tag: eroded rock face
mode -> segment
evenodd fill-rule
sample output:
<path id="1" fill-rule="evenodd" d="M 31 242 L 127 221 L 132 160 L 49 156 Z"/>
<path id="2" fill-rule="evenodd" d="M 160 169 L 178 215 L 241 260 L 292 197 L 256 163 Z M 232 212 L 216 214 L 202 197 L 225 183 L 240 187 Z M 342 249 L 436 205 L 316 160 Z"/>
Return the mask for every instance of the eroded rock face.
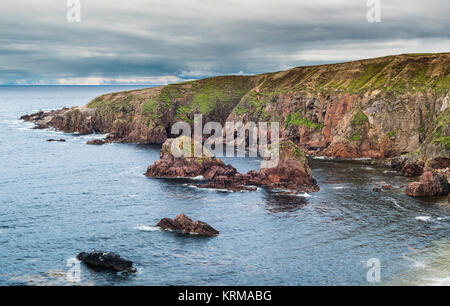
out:
<path id="1" fill-rule="evenodd" d="M 110 252 L 95 251 L 90 253 L 82 252 L 77 255 L 77 259 L 84 262 L 90 266 L 95 268 L 108 269 L 113 270 L 119 272 L 137 272 L 133 267 L 133 262 L 122 258 L 118 255 Z"/>
<path id="2" fill-rule="evenodd" d="M 415 197 L 434 196 L 443 196 L 449 194 L 450 190 L 450 185 L 447 180 L 447 179 L 444 175 L 438 174 L 432 171 L 426 171 L 420 178 L 420 182 L 415 182 L 408 184 L 405 194 Z"/>
<path id="3" fill-rule="evenodd" d="M 282 139 L 279 143 L 279 162 L 274 168 L 262 168 L 259 175 L 265 179 L 264 185 L 277 188 L 284 188 L 303 191 L 318 191 L 319 189 L 317 182 L 313 179 L 307 160 L 306 156 L 300 148 L 291 141 Z"/>
<path id="4" fill-rule="evenodd" d="M 183 214 L 179 214 L 174 219 L 166 218 L 162 219 L 156 226 L 160 227 L 162 229 L 166 230 L 170 230 L 184 233 L 189 234 L 196 234 L 204 236 L 215 236 L 219 234 L 219 232 L 208 224 L 204 222 L 200 221 L 194 221 L 190 219 L 190 218 Z"/>

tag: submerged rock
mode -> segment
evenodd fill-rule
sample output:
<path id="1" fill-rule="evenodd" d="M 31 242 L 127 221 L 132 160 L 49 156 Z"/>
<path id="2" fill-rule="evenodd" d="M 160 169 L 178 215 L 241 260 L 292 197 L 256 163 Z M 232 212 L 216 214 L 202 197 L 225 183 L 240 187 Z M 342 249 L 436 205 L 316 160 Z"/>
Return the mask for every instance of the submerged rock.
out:
<path id="1" fill-rule="evenodd" d="M 66 142 L 66 140 L 64 139 L 48 139 L 47 142 Z"/>
<path id="2" fill-rule="evenodd" d="M 82 252 L 77 255 L 77 259 L 85 263 L 90 266 L 95 268 L 108 269 L 113 270 L 119 272 L 129 272 L 133 273 L 137 271 L 133 267 L 133 262 L 122 258 L 118 255 L 110 252 L 95 251 L 91 253 Z"/>
<path id="3" fill-rule="evenodd" d="M 206 236 L 215 236 L 219 234 L 219 232 L 208 224 L 204 222 L 200 221 L 194 221 L 190 219 L 190 218 L 183 214 L 179 214 L 174 219 L 166 218 L 162 219 L 156 226 L 160 227 L 162 229 L 166 230 L 170 230 L 184 233 L 189 234 L 196 234 Z"/>
<path id="4" fill-rule="evenodd" d="M 92 145 L 101 145 L 105 144 L 110 143 L 110 141 L 102 139 L 95 139 L 93 140 L 87 141 L 87 144 Z"/>
<path id="5" fill-rule="evenodd" d="M 392 188 L 393 187 L 389 184 L 384 184 L 383 186 L 382 184 L 382 189 L 385 190 L 391 190 Z"/>
<path id="6" fill-rule="evenodd" d="M 382 192 L 382 189 L 377 187 L 376 187 L 372 189 L 374 190 L 372 191 L 378 192 Z"/>
<path id="7" fill-rule="evenodd" d="M 444 196 L 450 193 L 450 185 L 447 179 L 444 175 L 438 174 L 432 171 L 426 171 L 420 178 L 420 182 L 415 182 L 408 184 L 407 188 L 405 193 L 410 196 L 416 197 L 433 196 Z"/>

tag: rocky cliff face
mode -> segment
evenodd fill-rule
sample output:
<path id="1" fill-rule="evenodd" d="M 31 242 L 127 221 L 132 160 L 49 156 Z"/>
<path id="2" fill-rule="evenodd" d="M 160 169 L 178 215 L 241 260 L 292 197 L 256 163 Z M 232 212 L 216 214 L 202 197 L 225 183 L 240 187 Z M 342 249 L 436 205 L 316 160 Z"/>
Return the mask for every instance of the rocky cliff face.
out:
<path id="1" fill-rule="evenodd" d="M 24 116 L 25 120 L 33 121 L 42 127 L 51 126 L 67 132 L 90 133 L 94 132 L 109 133 L 108 139 L 121 142 L 162 143 L 170 136 L 170 125 L 180 120 L 192 123 L 195 113 L 203 113 L 205 122 L 214 121 L 223 123 L 227 121 L 280 121 L 281 137 L 291 140 L 312 155 L 348 158 L 368 157 L 373 158 L 403 157 L 393 163 L 401 169 L 411 164 L 419 165 L 419 172 L 424 165 L 436 168 L 449 167 L 450 158 L 450 53 L 437 54 L 415 54 L 394 56 L 337 64 L 295 68 L 287 71 L 251 76 L 232 76 L 218 77 L 155 88 L 108 94 L 99 97 L 82 107 Z"/>

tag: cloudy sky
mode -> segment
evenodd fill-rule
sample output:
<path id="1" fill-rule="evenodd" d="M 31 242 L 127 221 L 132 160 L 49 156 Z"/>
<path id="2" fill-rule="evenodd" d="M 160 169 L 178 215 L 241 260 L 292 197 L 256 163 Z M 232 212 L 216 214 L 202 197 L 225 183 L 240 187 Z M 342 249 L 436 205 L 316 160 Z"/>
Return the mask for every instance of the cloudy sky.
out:
<path id="1" fill-rule="evenodd" d="M 81 0 L 81 23 L 69 23 L 67 19 L 67 0 L 0 0 L 0 84 L 165 84 L 185 80 L 225 74 L 250 74 L 281 70 L 297 66 L 345 61 L 393 54 L 425 52 L 450 52 L 450 0 L 381 0 L 381 23 L 369 23 L 366 16 L 368 11 L 367 0 L 316 0 L 312 1 L 286 0 Z"/>

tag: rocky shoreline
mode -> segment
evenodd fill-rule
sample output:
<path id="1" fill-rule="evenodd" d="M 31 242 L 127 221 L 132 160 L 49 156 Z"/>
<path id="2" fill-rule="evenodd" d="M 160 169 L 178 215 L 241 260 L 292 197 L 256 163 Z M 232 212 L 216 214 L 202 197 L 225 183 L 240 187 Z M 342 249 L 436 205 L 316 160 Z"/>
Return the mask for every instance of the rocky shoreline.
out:
<path id="1" fill-rule="evenodd" d="M 250 76 L 224 76 L 153 88 L 107 94 L 96 98 L 84 106 L 25 115 L 21 119 L 35 123 L 36 128 L 52 128 L 69 133 L 91 134 L 96 133 L 108 134 L 105 140 L 89 140 L 88 144 L 99 145 L 112 142 L 123 142 L 153 144 L 162 144 L 171 137 L 170 128 L 176 121 L 185 121 L 193 126 L 194 114 L 202 114 L 205 122 L 215 121 L 223 124 L 227 122 L 280 122 L 280 138 L 291 142 L 309 156 L 337 158 L 371 158 L 381 161 L 406 177 L 418 177 L 429 170 L 450 177 L 450 76 L 448 72 L 450 53 L 424 55 L 399 55 L 337 64 L 295 68 L 287 71 Z M 241 174 L 216 162 L 207 166 L 221 170 L 213 175 L 198 165 L 189 164 L 166 169 L 167 173 L 157 173 L 160 169 L 149 169 L 148 176 L 188 176 L 194 174 L 211 176 L 207 186 L 198 183 L 198 187 L 252 190 L 252 186 L 288 185 L 283 176 L 277 177 L 278 170 Z M 309 177 L 305 168 L 300 177 Z M 167 164 L 167 159 L 162 158 L 160 166 Z"/>

